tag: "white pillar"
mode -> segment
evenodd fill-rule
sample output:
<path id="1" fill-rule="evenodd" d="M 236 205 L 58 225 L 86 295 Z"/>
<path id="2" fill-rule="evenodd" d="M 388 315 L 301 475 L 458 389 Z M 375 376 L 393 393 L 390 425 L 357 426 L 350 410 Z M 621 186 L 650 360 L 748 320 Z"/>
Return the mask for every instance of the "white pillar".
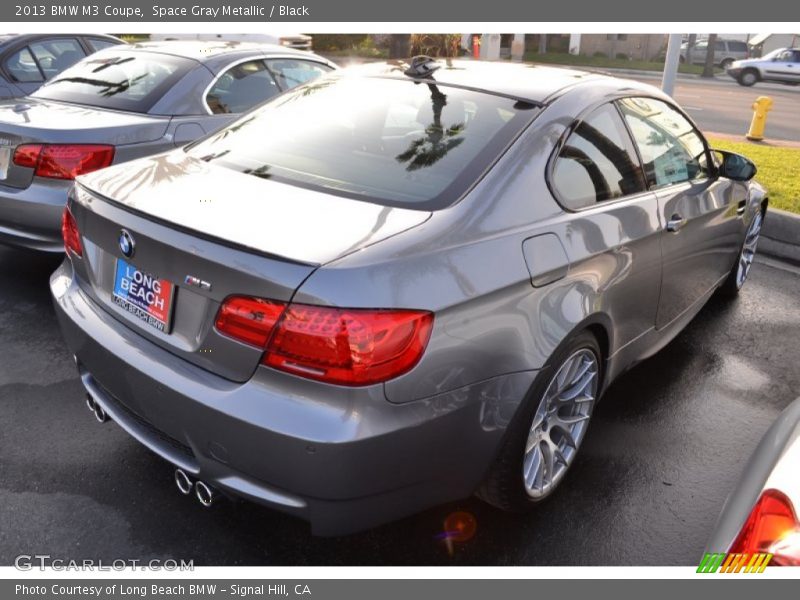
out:
<path id="1" fill-rule="evenodd" d="M 662 90 L 669 95 L 673 95 L 679 62 L 682 34 L 669 34 L 668 46 L 664 69 L 662 79 Z"/>
<path id="2" fill-rule="evenodd" d="M 570 33 L 569 50 L 569 54 L 576 55 L 580 54 L 581 33 Z"/>
<path id="3" fill-rule="evenodd" d="M 525 50 L 525 34 L 518 33 L 514 35 L 511 48 L 511 57 L 513 61 L 522 61 Z"/>
<path id="4" fill-rule="evenodd" d="M 499 60 L 500 54 L 501 34 L 482 34 L 481 39 L 480 58 L 483 60 Z"/>

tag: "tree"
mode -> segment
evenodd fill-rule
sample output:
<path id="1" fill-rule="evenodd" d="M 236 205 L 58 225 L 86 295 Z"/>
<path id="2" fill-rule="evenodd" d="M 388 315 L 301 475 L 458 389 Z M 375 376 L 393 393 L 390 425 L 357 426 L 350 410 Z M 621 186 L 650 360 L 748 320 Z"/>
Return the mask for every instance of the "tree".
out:
<path id="1" fill-rule="evenodd" d="M 686 51 L 685 60 L 686 64 L 693 64 L 693 54 L 696 42 L 697 34 L 689 34 L 687 42 L 687 47 Z"/>
<path id="2" fill-rule="evenodd" d="M 391 40 L 389 57 L 394 59 L 399 58 L 408 58 L 410 55 L 410 44 L 411 34 L 393 34 Z"/>
<path id="3" fill-rule="evenodd" d="M 708 41 L 707 51 L 704 68 L 701 76 L 705 78 L 714 78 L 714 57 L 717 34 L 709 34 Z"/>

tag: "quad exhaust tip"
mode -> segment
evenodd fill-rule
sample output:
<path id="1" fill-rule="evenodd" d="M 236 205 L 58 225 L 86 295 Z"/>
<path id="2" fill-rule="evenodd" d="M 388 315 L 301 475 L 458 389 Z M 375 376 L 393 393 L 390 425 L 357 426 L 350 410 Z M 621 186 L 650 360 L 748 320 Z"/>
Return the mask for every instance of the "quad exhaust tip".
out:
<path id="1" fill-rule="evenodd" d="M 94 413 L 95 417 L 98 422 L 103 423 L 107 422 L 110 418 L 106 412 L 100 404 L 93 399 L 92 395 L 87 393 L 86 398 L 86 404 L 90 411 Z"/>
<path id="2" fill-rule="evenodd" d="M 200 504 L 207 508 L 212 506 L 218 498 L 218 494 L 215 489 L 203 482 L 198 480 L 195 484 L 195 494 Z"/>
<path id="3" fill-rule="evenodd" d="M 174 471 L 174 477 L 176 485 L 180 493 L 187 496 L 191 494 L 194 486 L 194 484 L 190 477 L 185 473 L 186 472 L 179 468 Z"/>

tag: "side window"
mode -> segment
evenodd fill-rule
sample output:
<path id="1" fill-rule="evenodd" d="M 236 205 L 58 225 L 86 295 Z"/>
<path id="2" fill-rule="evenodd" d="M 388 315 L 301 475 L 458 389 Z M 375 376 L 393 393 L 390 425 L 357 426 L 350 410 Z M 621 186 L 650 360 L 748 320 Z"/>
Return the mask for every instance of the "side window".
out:
<path id="1" fill-rule="evenodd" d="M 727 50 L 725 41 L 719 41 L 719 40 L 715 42 L 715 52 L 724 52 Z"/>
<path id="2" fill-rule="evenodd" d="M 565 142 L 558 155 L 553 166 L 552 183 L 561 201 L 571 210 L 590 206 L 596 203 L 644 191 L 645 187 L 638 159 L 628 134 L 617 110 L 611 104 L 606 104 L 593 112 L 574 129 Z"/>
<path id="3" fill-rule="evenodd" d="M 233 66 L 220 76 L 206 95 L 206 102 L 213 114 L 238 113 L 244 112 L 279 93 L 280 91 L 273 77 L 262 60 L 254 60 Z"/>
<path id="4" fill-rule="evenodd" d="M 22 83 L 43 82 L 44 79 L 28 47 L 24 47 L 9 57 L 4 65 L 15 81 Z"/>
<path id="5" fill-rule="evenodd" d="M 49 79 L 60 73 L 86 56 L 85 52 L 76 39 L 72 38 L 62 38 L 64 39 L 46 40 L 30 44 L 30 49 L 38 62 L 45 75 L 45 79 Z"/>
<path id="6" fill-rule="evenodd" d="M 737 41 L 729 42 L 729 47 L 731 51 L 738 52 L 747 52 L 747 45 L 745 42 Z"/>
<path id="7" fill-rule="evenodd" d="M 777 57 L 777 61 L 784 62 L 793 62 L 795 58 L 795 54 L 793 50 L 788 49 L 781 53 Z"/>
<path id="8" fill-rule="evenodd" d="M 268 66 L 283 90 L 290 89 L 314 79 L 332 70 L 332 69 L 324 64 L 294 59 L 273 59 L 267 61 Z"/>
<path id="9" fill-rule="evenodd" d="M 619 101 L 620 106 L 637 145 L 643 161 L 648 184 L 652 189 L 678 183 L 702 179 L 709 176 L 708 153 L 703 139 L 688 120 L 674 108 L 664 102 L 650 98 L 627 98 Z"/>
<path id="10" fill-rule="evenodd" d="M 95 52 L 114 46 L 120 45 L 112 41 L 106 39 L 96 38 L 85 38 L 91 48 Z"/>

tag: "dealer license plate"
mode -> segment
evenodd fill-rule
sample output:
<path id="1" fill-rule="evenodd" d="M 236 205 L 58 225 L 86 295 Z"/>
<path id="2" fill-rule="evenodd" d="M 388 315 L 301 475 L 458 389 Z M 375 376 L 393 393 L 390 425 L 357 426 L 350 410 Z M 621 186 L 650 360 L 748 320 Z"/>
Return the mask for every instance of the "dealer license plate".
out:
<path id="1" fill-rule="evenodd" d="M 171 312 L 174 292 L 174 285 L 168 280 L 160 279 L 141 271 L 129 263 L 121 259 L 117 259 L 113 292 L 112 297 L 115 303 L 153 327 L 165 333 L 169 333 Z"/>

